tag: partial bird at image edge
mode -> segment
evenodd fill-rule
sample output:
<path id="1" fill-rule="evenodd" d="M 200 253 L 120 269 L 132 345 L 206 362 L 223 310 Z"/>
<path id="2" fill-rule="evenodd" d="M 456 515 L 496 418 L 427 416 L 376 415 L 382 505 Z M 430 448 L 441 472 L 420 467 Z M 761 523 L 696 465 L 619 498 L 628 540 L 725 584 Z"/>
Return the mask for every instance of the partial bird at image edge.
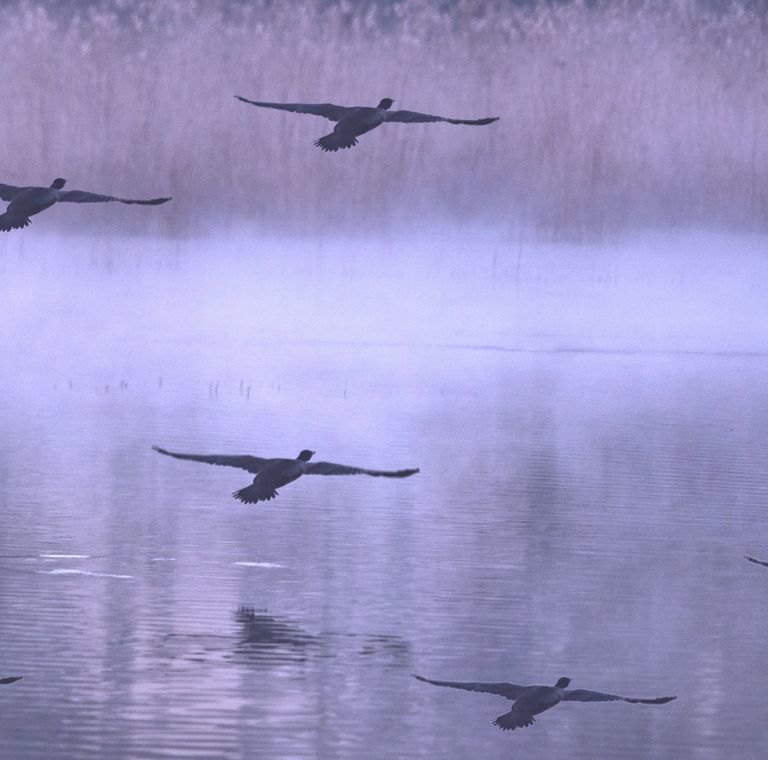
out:
<path id="1" fill-rule="evenodd" d="M 0 217 L 0 231 L 26 228 L 31 222 L 31 217 L 60 202 L 87 203 L 98 203 L 115 202 L 134 205 L 160 205 L 172 200 L 172 197 L 161 197 L 149 199 L 131 199 L 77 190 L 64 191 L 63 188 L 67 180 L 57 177 L 49 187 L 28 186 L 24 187 L 9 185 L 0 183 L 0 200 L 9 201 L 7 209 Z"/>

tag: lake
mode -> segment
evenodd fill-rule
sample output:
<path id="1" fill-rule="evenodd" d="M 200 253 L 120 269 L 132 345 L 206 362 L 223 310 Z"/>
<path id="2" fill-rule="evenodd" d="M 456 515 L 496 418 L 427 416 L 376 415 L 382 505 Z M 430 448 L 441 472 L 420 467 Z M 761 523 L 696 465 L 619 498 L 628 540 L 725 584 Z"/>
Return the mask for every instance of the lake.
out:
<path id="1" fill-rule="evenodd" d="M 768 559 L 766 463 L 768 368 L 761 240 L 709 239 L 706 256 L 695 237 L 676 254 L 654 242 L 586 249 L 517 247 L 504 238 L 478 248 L 460 239 L 447 254 L 422 239 L 371 246 L 233 237 L 230 244 L 134 239 L 85 243 L 19 234 L 2 255 L 0 444 L 0 675 L 24 675 L 24 681 L 0 689 L 0 741 L 8 758 L 498 758 L 561 755 L 577 758 L 754 758 L 768 742 L 762 693 L 767 669 L 768 570 L 743 560 L 744 553 Z M 152 444 L 183 452 L 293 456 L 310 447 L 319 459 L 383 469 L 422 468 L 412 479 L 302 477 L 270 502 L 243 506 L 229 495 L 252 481 L 247 472 L 160 457 Z M 430 686 L 412 679 L 413 672 L 434 679 L 552 684 L 563 674 L 581 688 L 645 697 L 679 695 L 670 705 L 563 704 L 539 717 L 533 727 L 505 734 L 489 724 L 510 705 L 498 697 Z"/>

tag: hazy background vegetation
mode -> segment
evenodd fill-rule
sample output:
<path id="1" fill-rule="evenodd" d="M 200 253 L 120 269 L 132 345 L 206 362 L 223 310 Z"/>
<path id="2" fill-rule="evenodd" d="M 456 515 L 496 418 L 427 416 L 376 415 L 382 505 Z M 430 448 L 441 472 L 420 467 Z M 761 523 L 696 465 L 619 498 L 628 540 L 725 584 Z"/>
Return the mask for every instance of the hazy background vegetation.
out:
<path id="1" fill-rule="evenodd" d="M 69 178 L 71 186 L 121 194 L 174 195 L 173 205 L 153 213 L 119 214 L 125 224 L 171 234 L 210 233 L 220 224 L 252 224 L 278 232 L 311 233 L 327 229 L 363 232 L 420 225 L 429 219 L 500 223 L 526 235 L 572 239 L 591 238 L 635 227 L 682 225 L 763 231 L 768 217 L 768 95 L 764 4 L 696 2 L 535 3 L 404 0 L 395 3 L 144 0 L 75 3 L 26 1 L 5 3 L 0 34 L 0 94 L 7 106 L 0 127 L 3 155 L 2 182 L 46 185 L 55 175 Z M 326 119 L 254 109 L 233 99 L 235 93 L 257 99 L 368 104 L 390 95 L 399 107 L 462 117 L 501 115 L 502 121 L 483 129 L 439 125 L 392 125 L 365 136 L 354 151 L 324 155 L 311 142 L 333 127 Z M 94 223 L 93 209 L 67 209 L 66 222 Z M 45 224 L 66 220 L 61 210 Z"/>

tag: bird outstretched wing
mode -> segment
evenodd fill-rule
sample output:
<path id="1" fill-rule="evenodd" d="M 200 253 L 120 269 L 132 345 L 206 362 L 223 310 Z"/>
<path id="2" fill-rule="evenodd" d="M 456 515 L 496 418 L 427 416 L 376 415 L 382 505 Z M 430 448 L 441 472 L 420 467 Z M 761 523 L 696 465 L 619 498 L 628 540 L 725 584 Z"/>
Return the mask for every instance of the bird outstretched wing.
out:
<path id="1" fill-rule="evenodd" d="M 376 477 L 407 477 L 419 472 L 418 468 L 407 469 L 392 471 L 375 470 L 343 465 L 329 462 L 321 462 L 309 463 L 305 469 L 305 474 L 334 475 L 345 475 L 364 474 Z"/>
<path id="2" fill-rule="evenodd" d="M 22 676 L 15 676 L 13 677 L 6 677 L 0 678 L 0 685 L 4 685 L 11 684 L 20 680 L 24 677 Z"/>
<path id="3" fill-rule="evenodd" d="M 7 201 L 12 201 L 18 194 L 26 188 L 3 184 L 0 184 L 0 199 Z"/>
<path id="4" fill-rule="evenodd" d="M 459 682 L 435 680 L 429 679 L 413 674 L 416 679 L 430 684 L 476 692 L 495 694 L 511 700 L 515 700 L 526 687 L 521 685 L 503 682 L 496 683 L 474 682 Z"/>
<path id="5" fill-rule="evenodd" d="M 255 101 L 247 99 L 241 96 L 235 95 L 238 100 L 256 106 L 288 111 L 293 112 L 320 116 L 328 119 L 332 121 L 339 121 L 344 115 L 349 108 L 329 103 L 313 104 L 287 103 L 279 103 Z"/>
<path id="6" fill-rule="evenodd" d="M 748 555 L 744 555 L 744 558 L 749 561 L 756 564 L 768 567 L 768 562 L 757 559 Z"/>
<path id="7" fill-rule="evenodd" d="M 671 701 L 677 698 L 676 696 L 670 696 L 646 699 L 629 697 L 618 695 L 579 689 L 580 690 L 566 690 L 562 701 L 598 702 L 611 701 L 623 701 L 631 703 L 658 704 L 663 704 Z"/>
<path id="8" fill-rule="evenodd" d="M 490 117 L 472 120 L 467 120 L 457 119 L 403 110 L 397 111 L 385 111 L 385 121 L 389 122 L 414 123 L 447 122 L 447 123 L 463 125 L 486 125 L 496 121 L 501 117 Z"/>
<path id="9" fill-rule="evenodd" d="M 171 196 L 144 200 L 128 199 L 118 197 L 99 194 L 79 190 L 63 191 L 59 195 L 59 202 L 91 203 L 106 202 L 118 202 L 126 204 L 153 205 L 159 205 L 172 200 Z"/>
<path id="10" fill-rule="evenodd" d="M 178 453 L 169 451 L 157 446 L 152 446 L 153 450 L 165 455 L 176 458 L 206 463 L 221 466 L 229 466 L 245 470 L 256 475 L 268 460 L 263 458 L 247 455 L 202 455 Z"/>

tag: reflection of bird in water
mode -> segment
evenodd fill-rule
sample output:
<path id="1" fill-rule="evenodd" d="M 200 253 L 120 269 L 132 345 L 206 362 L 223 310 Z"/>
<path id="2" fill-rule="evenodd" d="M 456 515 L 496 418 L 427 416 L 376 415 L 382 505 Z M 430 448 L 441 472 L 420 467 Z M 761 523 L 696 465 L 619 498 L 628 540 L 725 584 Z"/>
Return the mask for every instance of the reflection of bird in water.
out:
<path id="1" fill-rule="evenodd" d="M 176 453 L 154 446 L 154 451 L 176 458 L 202 462 L 216 465 L 236 467 L 256 475 L 251 485 L 234 492 L 233 496 L 246 504 L 270 500 L 278 496 L 277 489 L 307 474 L 336 475 L 364 474 L 376 477 L 405 477 L 418 473 L 419 469 L 409 469 L 393 471 L 374 470 L 337 464 L 328 462 L 309 462 L 315 451 L 302 450 L 296 459 L 278 458 L 267 459 L 248 455 L 200 455 Z"/>
<path id="2" fill-rule="evenodd" d="M 0 183 L 0 199 L 10 202 L 5 213 L 0 216 L 0 231 L 24 228 L 30 224 L 30 217 L 43 211 L 58 202 L 92 203 L 101 202 L 118 202 L 126 204 L 157 205 L 170 201 L 170 197 L 142 200 L 128 199 L 77 190 L 63 191 L 66 179 L 56 178 L 50 187 L 17 187 Z"/>
<path id="3" fill-rule="evenodd" d="M 395 635 L 360 634 L 347 634 L 362 640 L 358 653 L 364 656 L 371 656 L 386 657 L 396 662 L 402 662 L 410 658 L 410 648 L 408 643 L 399 636 Z"/>
<path id="4" fill-rule="evenodd" d="M 350 651 L 347 642 L 355 644 L 354 653 L 363 656 L 399 662 L 409 657 L 409 645 L 397 635 L 326 632 L 310 634 L 287 620 L 268 614 L 266 610 L 241 605 L 234 613 L 234 618 L 242 627 L 242 636 L 235 650 L 239 654 L 246 655 L 251 659 L 275 660 L 295 658 L 298 649 L 303 655 L 305 649 L 312 647 L 314 652 L 321 652 L 324 657 L 339 656 Z"/>
<path id="5" fill-rule="evenodd" d="M 392 635 L 324 632 L 310 633 L 289 618 L 271 614 L 268 610 L 241 605 L 233 613 L 235 630 L 227 634 L 217 633 L 168 633 L 163 636 L 163 654 L 168 658 L 179 662 L 210 663 L 236 662 L 256 667 L 271 667 L 276 665 L 304 663 L 311 657 L 333 658 L 356 655 L 374 659 L 380 663 L 396 663 L 400 667 L 409 655 L 408 645 L 400 637 Z"/>
<path id="6" fill-rule="evenodd" d="M 237 650 L 241 652 L 248 649 L 287 647 L 304 647 L 317 644 L 317 638 L 305 632 L 300 628 L 282 619 L 266 614 L 266 610 L 258 610 L 252 607 L 240 606 L 234 614 L 235 621 L 241 625 L 242 635 L 238 643 Z"/>
<path id="7" fill-rule="evenodd" d="M 456 682 L 432 680 L 414 675 L 419 680 L 430 684 L 499 695 L 514 701 L 512 710 L 496 718 L 493 723 L 504 731 L 532 725 L 534 721 L 534 716 L 553 707 L 562 701 L 598 702 L 605 701 L 624 701 L 632 703 L 663 704 L 675 699 L 675 696 L 646 699 L 636 698 L 585 690 L 567 690 L 571 679 L 564 677 L 560 678 L 554 686 L 526 686 L 509 683 Z"/>
<path id="8" fill-rule="evenodd" d="M 255 101 L 238 96 L 234 96 L 240 101 L 257 106 L 320 116 L 336 122 L 333 132 L 318 139 L 314 144 L 323 150 L 332 152 L 353 147 L 357 144 L 357 138 L 386 122 L 417 123 L 442 122 L 463 125 L 485 125 L 496 121 L 500 117 L 491 117 L 471 120 L 457 119 L 403 110 L 393 111 L 389 110 L 395 101 L 389 98 L 382 99 L 376 107 L 346 107 L 328 103 L 316 104 L 282 103 Z"/>
<path id="9" fill-rule="evenodd" d="M 768 562 L 760 560 L 757 559 L 748 555 L 744 555 L 744 558 L 750 562 L 763 566 L 768 567 Z"/>
<path id="10" fill-rule="evenodd" d="M 184 661 L 216 663 L 230 661 L 246 662 L 250 664 L 270 666 L 277 663 L 301 662 L 306 659 L 309 649 L 321 644 L 318 638 L 306 632 L 288 620 L 268 614 L 265 610 L 257 610 L 251 607 L 239 607 L 234 613 L 234 620 L 238 624 L 234 634 L 200 633 L 169 633 L 164 636 L 164 650 L 167 657 Z"/>
<path id="11" fill-rule="evenodd" d="M 14 683 L 22 679 L 24 676 L 16 676 L 12 677 L 8 677 L 0 678 L 0 685 L 5 685 Z"/>

